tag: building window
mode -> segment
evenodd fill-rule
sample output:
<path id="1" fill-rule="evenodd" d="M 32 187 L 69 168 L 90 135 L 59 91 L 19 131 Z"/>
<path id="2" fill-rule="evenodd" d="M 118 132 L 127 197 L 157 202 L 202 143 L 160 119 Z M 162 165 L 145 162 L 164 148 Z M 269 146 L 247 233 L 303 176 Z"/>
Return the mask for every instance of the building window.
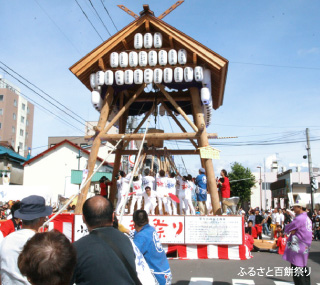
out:
<path id="1" fill-rule="evenodd" d="M 16 115 L 17 114 L 13 113 L 13 120 L 16 120 Z"/>
<path id="2" fill-rule="evenodd" d="M 30 110 L 28 106 L 27 107 L 27 114 L 31 113 L 30 112 Z"/>
<path id="3" fill-rule="evenodd" d="M 25 119 L 25 117 L 21 116 L 21 123 L 24 123 Z"/>
<path id="4" fill-rule="evenodd" d="M 15 133 L 15 127 L 12 127 L 12 133 Z"/>
<path id="5" fill-rule="evenodd" d="M 17 100 L 14 100 L 14 105 L 16 108 L 17 104 Z"/>
<path id="6" fill-rule="evenodd" d="M 26 124 L 28 127 L 29 123 L 28 118 L 26 121 Z"/>
<path id="7" fill-rule="evenodd" d="M 26 105 L 23 103 L 22 104 L 22 110 L 25 110 Z"/>
<path id="8" fill-rule="evenodd" d="M 0 115 L 3 115 L 3 109 L 0 109 Z"/>
<path id="9" fill-rule="evenodd" d="M 21 128 L 20 131 L 20 136 L 23 136 L 24 132 Z"/>
<path id="10" fill-rule="evenodd" d="M 23 143 L 20 142 L 19 145 L 19 153 L 22 149 L 23 151 Z"/>
<path id="11" fill-rule="evenodd" d="M 4 95 L 0 95 L 0 101 L 3 101 L 4 99 Z"/>

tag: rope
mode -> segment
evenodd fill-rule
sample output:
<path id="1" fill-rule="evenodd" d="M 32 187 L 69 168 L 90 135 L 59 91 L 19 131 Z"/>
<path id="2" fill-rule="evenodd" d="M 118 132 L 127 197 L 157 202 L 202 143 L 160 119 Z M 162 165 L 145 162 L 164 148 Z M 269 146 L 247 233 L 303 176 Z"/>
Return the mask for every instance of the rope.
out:
<path id="1" fill-rule="evenodd" d="M 143 146 L 148 129 L 150 121 L 150 119 L 149 117 L 147 124 L 143 138 L 143 139 L 140 146 L 139 150 L 134 167 L 132 174 L 134 174 L 136 171 L 139 164 L 138 162 L 140 157 Z M 125 197 L 125 202 L 121 210 L 121 212 L 119 220 L 119 224 L 121 224 L 122 218 L 124 214 L 125 206 L 127 203 L 128 195 L 130 187 L 129 187 L 127 191 Z M 132 175 L 131 175 L 129 183 L 129 186 L 132 184 L 134 175 Z"/>
<path id="2" fill-rule="evenodd" d="M 81 193 L 82 189 L 84 188 L 94 175 L 100 168 L 113 152 L 117 147 L 123 139 L 125 135 L 124 134 L 121 138 L 106 157 L 100 164 L 97 168 L 92 174 L 89 178 L 88 177 L 81 187 L 78 193 L 71 196 L 65 205 L 53 216 L 42 225 L 42 229 L 43 228 L 47 225 L 55 218 L 66 209 L 69 205 L 75 198 L 77 196 Z"/>

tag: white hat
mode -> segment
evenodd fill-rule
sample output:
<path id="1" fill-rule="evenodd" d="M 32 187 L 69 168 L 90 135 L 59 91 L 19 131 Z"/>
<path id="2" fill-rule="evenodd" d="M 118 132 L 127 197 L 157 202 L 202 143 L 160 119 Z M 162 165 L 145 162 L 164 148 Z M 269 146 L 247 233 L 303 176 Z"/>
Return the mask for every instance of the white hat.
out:
<path id="1" fill-rule="evenodd" d="M 306 203 L 301 201 L 300 199 L 300 201 L 298 200 L 291 206 L 295 207 L 293 206 L 303 207 L 301 208 L 306 208 Z"/>
<path id="2" fill-rule="evenodd" d="M 205 173 L 205 169 L 204 168 L 200 168 L 199 171 L 201 173 Z"/>

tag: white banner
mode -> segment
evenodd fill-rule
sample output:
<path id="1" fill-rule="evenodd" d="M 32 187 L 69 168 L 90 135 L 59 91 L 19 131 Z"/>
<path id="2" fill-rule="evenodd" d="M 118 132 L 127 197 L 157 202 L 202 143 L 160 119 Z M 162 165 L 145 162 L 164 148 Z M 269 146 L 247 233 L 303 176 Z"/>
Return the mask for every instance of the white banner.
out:
<path id="1" fill-rule="evenodd" d="M 185 234 L 184 225 L 184 216 L 153 216 L 149 215 L 149 224 L 153 226 L 156 230 L 160 238 L 161 244 L 184 244 L 184 232 Z M 134 226 L 132 216 L 123 216 L 121 224 L 128 229 L 134 230 Z"/>
<path id="2" fill-rule="evenodd" d="M 82 237 L 88 234 L 89 234 L 89 232 L 86 225 L 83 222 L 82 215 L 75 215 L 74 220 L 74 241 L 76 241 Z"/>
<path id="3" fill-rule="evenodd" d="M 243 228 L 242 217 L 228 216 L 185 216 L 185 244 L 212 244 L 233 245 L 237 245 L 242 244 L 242 232 Z"/>

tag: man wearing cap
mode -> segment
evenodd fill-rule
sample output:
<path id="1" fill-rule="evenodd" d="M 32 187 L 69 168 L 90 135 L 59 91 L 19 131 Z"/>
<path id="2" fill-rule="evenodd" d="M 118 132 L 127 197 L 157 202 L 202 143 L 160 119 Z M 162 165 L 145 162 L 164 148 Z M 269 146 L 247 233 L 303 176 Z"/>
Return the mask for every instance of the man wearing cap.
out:
<path id="1" fill-rule="evenodd" d="M 294 203 L 293 208 L 295 215 L 294 220 L 289 224 L 285 225 L 284 231 L 286 234 L 290 234 L 284 254 L 283 259 L 288 261 L 291 263 L 292 269 L 293 279 L 295 284 L 310 284 L 310 274 L 309 269 L 307 266 L 307 262 L 310 248 L 312 240 L 312 223 L 305 211 L 307 205 L 301 202 Z"/>
<path id="2" fill-rule="evenodd" d="M 40 196 L 32 195 L 21 200 L 20 209 L 15 211 L 14 216 L 22 220 L 22 229 L 18 231 L 14 232 L 9 235 L 2 241 L 0 249 L 0 260 L 1 280 L 1 284 L 30 284 L 26 277 L 22 276 L 18 267 L 17 263 L 19 255 L 27 241 L 35 234 L 45 221 L 45 218 L 52 213 L 52 208 L 45 205 L 45 199 Z"/>
<path id="3" fill-rule="evenodd" d="M 201 216 L 202 215 L 206 215 L 207 213 L 206 203 L 207 197 L 207 179 L 205 174 L 205 170 L 204 168 L 200 168 L 199 170 L 199 174 L 196 178 L 195 183 L 197 187 L 196 190 L 196 195 L 199 208 Z"/>

